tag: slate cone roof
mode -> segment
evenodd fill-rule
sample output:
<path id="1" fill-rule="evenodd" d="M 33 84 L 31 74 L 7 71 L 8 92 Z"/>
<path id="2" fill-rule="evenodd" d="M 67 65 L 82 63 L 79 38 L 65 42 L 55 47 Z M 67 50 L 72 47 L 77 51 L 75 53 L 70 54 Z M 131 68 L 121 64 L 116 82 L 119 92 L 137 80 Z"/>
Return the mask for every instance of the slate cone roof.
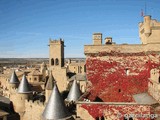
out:
<path id="1" fill-rule="evenodd" d="M 50 97 L 48 101 L 48 103 L 47 103 L 42 115 L 44 119 L 55 120 L 63 119 L 70 116 L 70 115 L 67 110 L 63 100 L 59 91 L 57 87 L 56 83 L 54 83 L 54 87 Z"/>
<path id="2" fill-rule="evenodd" d="M 51 72 L 46 85 L 46 89 L 49 90 L 53 90 L 54 84 L 55 81 L 53 77 L 52 72 Z"/>
<path id="3" fill-rule="evenodd" d="M 71 101 L 77 101 L 81 95 L 81 92 L 76 80 L 74 79 L 73 83 L 70 90 L 66 100 Z"/>
<path id="4" fill-rule="evenodd" d="M 11 78 L 10 79 L 9 83 L 14 84 L 19 83 L 19 80 L 15 72 L 15 70 L 12 74 Z"/>
<path id="5" fill-rule="evenodd" d="M 22 79 L 18 88 L 18 91 L 16 92 L 21 93 L 28 93 L 32 92 L 30 85 L 28 82 L 28 81 L 25 75 L 23 75 Z"/>

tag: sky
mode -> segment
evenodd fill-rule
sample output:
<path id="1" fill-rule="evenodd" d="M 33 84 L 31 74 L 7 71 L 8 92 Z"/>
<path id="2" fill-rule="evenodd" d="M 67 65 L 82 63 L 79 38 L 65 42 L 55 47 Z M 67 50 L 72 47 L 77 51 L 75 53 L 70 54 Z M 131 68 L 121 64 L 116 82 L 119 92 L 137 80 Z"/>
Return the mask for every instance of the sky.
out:
<path id="1" fill-rule="evenodd" d="M 140 44 L 140 40 L 138 34 L 138 23 L 142 21 L 141 13 L 142 8 L 146 15 L 151 15 L 153 19 L 160 20 L 160 0 L 0 0 L 0 58 L 49 58 L 49 50 L 48 46 L 50 37 L 52 39 L 57 39 L 61 38 L 64 39 L 65 45 L 65 57 L 85 57 L 84 52 L 84 45 L 88 45 L 92 44 L 92 34 L 96 32 L 101 32 L 103 35 L 103 42 L 105 37 L 112 37 L 114 42 L 117 44 L 127 43 L 130 44 Z"/>

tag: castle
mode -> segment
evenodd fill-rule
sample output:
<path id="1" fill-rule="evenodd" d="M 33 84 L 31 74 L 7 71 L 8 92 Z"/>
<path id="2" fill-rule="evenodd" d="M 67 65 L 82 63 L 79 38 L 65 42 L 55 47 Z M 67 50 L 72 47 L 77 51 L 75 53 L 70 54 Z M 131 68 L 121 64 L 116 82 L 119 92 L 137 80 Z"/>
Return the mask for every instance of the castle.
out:
<path id="1" fill-rule="evenodd" d="M 1 95 L 5 96 L 8 100 L 7 112 L 10 112 L 13 106 L 13 112 L 9 114 L 9 113 L 4 114 L 2 117 L 3 119 L 12 120 L 45 120 L 50 119 L 50 115 L 49 117 L 46 111 L 45 113 L 45 107 L 48 105 L 49 106 L 46 110 L 50 109 L 54 111 L 59 106 L 61 106 L 58 111 L 56 115 L 51 116 L 52 118 L 57 119 L 65 117 L 68 117 L 65 119 L 73 119 L 72 114 L 67 113 L 67 109 L 71 109 L 73 105 L 71 101 L 74 101 L 78 99 L 81 94 L 81 92 L 85 92 L 85 87 L 86 89 L 87 82 L 85 78 L 85 64 L 80 62 L 79 63 L 73 62 L 70 59 L 66 66 L 64 60 L 64 42 L 62 39 L 56 40 L 51 40 L 50 38 L 49 45 L 49 65 L 44 64 L 43 62 L 40 66 L 40 70 L 39 68 L 35 68 L 29 71 L 28 70 L 24 72 L 20 72 L 21 74 L 18 72 L 13 71 L 12 75 L 2 74 L 0 78 L 1 87 L 2 91 Z M 56 105 L 54 106 L 59 105 L 55 108 L 52 108 L 51 109 L 49 104 Z M 64 100 L 67 96 L 66 97 L 66 93 L 71 95 L 68 95 L 68 100 L 67 98 L 65 103 L 64 104 Z M 51 103 L 54 98 L 56 103 Z M 3 113 L 5 113 L 5 108 L 3 108 Z M 55 93 L 51 98 L 51 94 Z M 71 88 L 70 93 L 68 90 Z M 10 103 L 14 103 L 11 106 Z M 75 69 L 77 68 L 82 68 L 80 69 Z M 61 97 L 62 94 L 63 100 Z M 75 80 L 76 78 L 76 82 L 74 82 Z M 43 111 L 44 112 L 44 113 L 42 116 Z M 18 73 L 18 78 L 17 76 Z M 77 95 L 78 92 L 78 97 Z"/>
<path id="2" fill-rule="evenodd" d="M 110 37 L 105 38 L 105 45 L 102 44 L 102 33 L 97 33 L 93 34 L 93 45 L 85 45 L 84 50 L 86 57 L 86 65 L 87 77 L 88 81 L 90 81 L 92 86 L 89 92 L 79 101 L 77 103 L 78 110 L 77 115 L 84 119 L 87 115 L 89 119 L 104 120 L 104 119 L 115 120 L 141 120 L 160 119 L 158 115 L 160 111 L 159 106 L 160 97 L 159 92 L 160 77 L 159 77 L 160 55 L 159 57 L 160 49 L 160 22 L 151 19 L 151 16 L 144 16 L 144 21 L 139 24 L 139 34 L 142 44 L 120 44 L 118 45 L 112 42 L 112 38 Z M 86 102 L 86 99 L 90 101 L 92 102 Z"/>
<path id="3" fill-rule="evenodd" d="M 155 119 L 159 120 L 160 108 L 159 101 L 160 103 L 160 96 L 159 92 L 160 80 L 159 70 L 160 62 L 160 22 L 151 19 L 151 16 L 144 16 L 144 21 L 139 23 L 139 34 L 142 44 L 115 44 L 111 37 L 105 37 L 105 44 L 102 44 L 102 33 L 93 33 L 93 45 L 84 45 L 84 53 L 86 56 L 86 75 L 88 82 L 79 80 L 79 82 L 73 79 L 78 79 L 77 76 L 71 80 L 68 75 L 68 71 L 73 71 L 79 73 L 85 73 L 85 68 L 84 64 L 79 64 L 76 71 L 73 66 L 65 66 L 64 61 L 64 40 L 49 40 L 49 68 L 43 63 L 39 72 L 35 68 L 32 72 L 24 74 L 20 82 L 15 72 L 14 71 L 10 79 L 1 77 L 1 88 L 3 91 L 3 96 L 7 97 L 12 102 L 15 113 L 18 113 L 19 117 L 15 117 L 17 114 L 13 116 L 5 114 L 1 117 L 3 120 L 7 119 L 8 120 L 56 120 L 60 119 L 73 120 L 71 119 L 84 120 L 151 120 Z M 69 84 L 70 80 L 73 81 L 68 93 L 64 100 L 60 94 L 60 92 L 64 92 Z M 69 70 L 66 68 L 72 68 Z"/>

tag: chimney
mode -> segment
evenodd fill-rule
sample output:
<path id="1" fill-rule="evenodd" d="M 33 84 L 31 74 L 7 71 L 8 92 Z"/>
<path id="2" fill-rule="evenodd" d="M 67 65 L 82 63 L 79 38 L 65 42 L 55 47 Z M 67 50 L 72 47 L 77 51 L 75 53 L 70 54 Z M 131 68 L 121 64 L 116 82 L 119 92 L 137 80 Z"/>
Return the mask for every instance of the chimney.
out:
<path id="1" fill-rule="evenodd" d="M 94 33 L 93 36 L 93 44 L 96 45 L 102 45 L 102 33 Z"/>
<path id="2" fill-rule="evenodd" d="M 112 37 L 106 37 L 105 40 L 105 44 L 112 44 Z"/>

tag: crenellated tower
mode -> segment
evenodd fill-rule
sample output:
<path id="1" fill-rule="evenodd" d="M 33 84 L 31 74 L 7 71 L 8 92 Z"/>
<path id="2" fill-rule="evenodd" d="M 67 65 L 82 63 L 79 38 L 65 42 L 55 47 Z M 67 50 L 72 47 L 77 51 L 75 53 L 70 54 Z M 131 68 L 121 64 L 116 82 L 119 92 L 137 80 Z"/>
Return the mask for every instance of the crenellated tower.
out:
<path id="1" fill-rule="evenodd" d="M 50 70 L 53 68 L 60 67 L 58 68 L 64 67 L 64 42 L 61 38 L 60 40 L 50 40 L 49 43 L 49 64 Z"/>
<path id="2" fill-rule="evenodd" d="M 24 108 L 25 104 L 25 100 L 29 100 L 32 96 L 32 92 L 30 84 L 29 84 L 27 79 L 25 75 L 26 74 L 24 74 L 18 88 L 17 93 L 17 103 L 15 111 L 19 113 L 22 118 L 25 111 L 25 106 Z"/>
<path id="3" fill-rule="evenodd" d="M 18 78 L 14 70 L 12 74 L 12 75 L 9 81 L 10 90 L 13 88 L 18 88 L 19 83 L 20 83 Z"/>
<path id="4" fill-rule="evenodd" d="M 50 40 L 49 43 L 49 70 L 52 71 L 52 74 L 55 80 L 56 81 L 60 91 L 64 91 L 66 89 L 67 83 L 67 71 L 65 67 L 64 66 L 64 41 L 61 39 L 57 40 Z"/>
<path id="5" fill-rule="evenodd" d="M 147 44 L 160 43 L 160 22 L 156 21 L 158 20 L 152 19 L 151 20 L 151 16 L 147 15 L 148 16 L 144 16 L 144 21 L 139 23 L 139 36 L 141 40 L 142 44 Z"/>
<path id="6" fill-rule="evenodd" d="M 96 45 L 102 45 L 102 33 L 94 33 L 92 37 L 93 41 L 93 44 Z"/>

